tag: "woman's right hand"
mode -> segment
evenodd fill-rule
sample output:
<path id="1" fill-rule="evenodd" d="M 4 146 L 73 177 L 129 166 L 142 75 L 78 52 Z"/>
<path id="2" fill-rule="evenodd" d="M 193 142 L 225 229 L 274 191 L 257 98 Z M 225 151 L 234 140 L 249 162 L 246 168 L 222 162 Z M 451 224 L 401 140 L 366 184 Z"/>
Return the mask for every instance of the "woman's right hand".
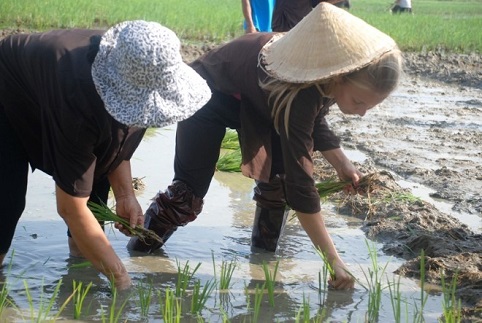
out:
<path id="1" fill-rule="evenodd" d="M 334 271 L 335 279 L 330 279 L 328 283 L 332 287 L 336 289 L 354 289 L 355 280 L 352 274 L 351 275 L 346 266 L 340 258 L 336 259 L 338 260 L 333 261 L 332 267 Z"/>

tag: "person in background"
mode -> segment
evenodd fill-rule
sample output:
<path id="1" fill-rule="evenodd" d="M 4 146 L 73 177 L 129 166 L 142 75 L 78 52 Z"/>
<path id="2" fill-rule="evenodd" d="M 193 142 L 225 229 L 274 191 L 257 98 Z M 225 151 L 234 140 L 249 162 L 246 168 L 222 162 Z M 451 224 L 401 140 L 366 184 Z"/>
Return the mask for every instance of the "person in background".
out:
<path id="1" fill-rule="evenodd" d="M 412 13 L 412 9 L 411 0 L 396 0 L 391 9 L 390 10 L 391 13 L 399 13 L 397 14 L 404 13 Z"/>
<path id="2" fill-rule="evenodd" d="M 58 212 L 67 225 L 72 237 L 69 246 L 81 254 L 120 289 L 128 288 L 131 283 L 130 277 L 87 204 L 91 194 L 102 192 L 107 193 L 111 184 L 114 195 L 117 214 L 128 220 L 131 226 L 143 225 L 143 213 L 132 188 L 130 160 L 148 127 L 163 127 L 189 117 L 209 100 L 211 91 L 202 77 L 182 61 L 179 40 L 173 32 L 157 23 L 138 20 L 123 22 L 107 30 L 70 29 L 28 34 L 18 34 L 4 38 L 0 43 L 0 180 L 2 184 L 0 188 L 0 266 L 12 243 L 16 226 L 25 208 L 29 164 L 32 170 L 38 169 L 52 176 L 55 186 L 55 193 Z M 117 224 L 118 229 L 128 235 L 127 229 Z"/>
<path id="3" fill-rule="evenodd" d="M 333 4 L 340 7 L 350 8 L 349 0 L 280 0 L 276 0 L 276 5 L 273 13 L 272 22 L 272 30 L 276 32 L 286 32 L 293 28 L 295 25 L 311 12 L 311 10 L 321 2 L 325 2 Z"/>
<path id="4" fill-rule="evenodd" d="M 207 53 L 190 64 L 207 81 L 213 93 L 209 102 L 191 117 L 179 123 L 177 129 L 173 181 L 166 190 L 158 193 L 145 213 L 145 227 L 154 231 L 163 239 L 163 243 L 132 237 L 126 247 L 134 251 L 151 252 L 160 248 L 178 228 L 195 220 L 200 213 L 215 170 L 226 128 L 236 129 L 239 135 L 242 157 L 241 173 L 257 181 L 254 196 L 256 206 L 251 242 L 252 251 L 261 249 L 274 251 L 289 207 L 293 210 L 314 246 L 324 252 L 335 271 L 335 279 L 330 282 L 335 289 L 354 288 L 354 279 L 337 251 L 325 225 L 321 211 L 320 199 L 313 177 L 313 152 L 319 150 L 336 171 L 341 180 L 352 180 L 354 192 L 362 175 L 345 155 L 338 139 L 329 127 L 325 117 L 335 102 L 343 114 L 362 116 L 381 102 L 397 87 L 402 70 L 402 55 L 392 38 L 344 10 L 327 3 L 321 3 L 287 33 L 258 33 L 244 35 Z"/>
<path id="5" fill-rule="evenodd" d="M 271 32 L 272 19 L 273 13 L 275 6 L 276 0 L 241 0 L 242 10 L 244 18 L 244 28 L 246 33 L 267 32 Z"/>

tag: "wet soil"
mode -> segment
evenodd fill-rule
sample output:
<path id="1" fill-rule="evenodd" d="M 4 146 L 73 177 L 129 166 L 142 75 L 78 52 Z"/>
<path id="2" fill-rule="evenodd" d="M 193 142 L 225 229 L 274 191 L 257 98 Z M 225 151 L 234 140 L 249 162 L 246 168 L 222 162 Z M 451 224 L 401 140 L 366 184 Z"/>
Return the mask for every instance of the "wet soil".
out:
<path id="1" fill-rule="evenodd" d="M 378 187 L 368 196 L 353 196 L 349 198 L 336 194 L 330 198 L 338 205 L 340 213 L 364 219 L 363 229 L 368 238 L 381 242 L 386 253 L 402 258 L 407 260 L 397 271 L 399 275 L 420 279 L 422 274 L 431 286 L 441 286 L 443 278 L 448 286 L 456 278 L 456 296 L 462 300 L 462 315 L 464 323 L 482 321 L 482 241 L 480 217 L 475 227 L 469 226 L 458 219 L 453 213 L 468 214 L 477 219 L 482 212 L 482 56 L 478 54 L 457 54 L 441 52 L 405 53 L 405 76 L 397 92 L 363 118 L 344 116 L 333 108 L 329 118 L 333 130 L 341 137 L 344 148 L 363 152 L 368 157 L 358 166 L 363 173 L 379 173 Z M 432 204 L 419 198 L 410 189 L 401 187 L 398 180 L 409 181 L 432 190 L 429 197 L 452 205 L 450 214 L 442 211 Z M 182 52 L 187 62 L 213 47 L 213 45 L 193 46 L 185 45 Z M 317 158 L 316 176 L 319 181 L 334 175 L 331 167 L 321 157 Z M 424 270 L 420 269 L 422 251 L 424 255 Z M 440 289 L 430 291 L 441 293 Z"/>

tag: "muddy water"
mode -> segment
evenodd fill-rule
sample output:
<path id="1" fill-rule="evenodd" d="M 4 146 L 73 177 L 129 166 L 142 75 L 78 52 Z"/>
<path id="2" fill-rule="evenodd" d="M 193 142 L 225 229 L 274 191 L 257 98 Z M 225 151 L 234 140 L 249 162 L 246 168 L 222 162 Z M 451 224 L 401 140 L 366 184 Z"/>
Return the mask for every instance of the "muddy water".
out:
<path id="1" fill-rule="evenodd" d="M 354 292 L 318 289 L 322 261 L 312 248 L 307 236 L 295 220 L 288 222 L 277 254 L 259 254 L 250 252 L 250 239 L 252 216 L 254 205 L 251 199 L 252 181 L 234 173 L 216 173 L 209 192 L 205 199 L 205 210 L 196 221 L 177 231 L 162 250 L 152 255 L 129 254 L 125 248 L 128 238 L 108 227 L 106 231 L 113 245 L 134 278 L 134 283 L 152 283 L 156 292 L 176 285 L 178 267 L 201 265 L 195 275 L 203 284 L 214 277 L 213 258 L 218 277 L 222 261 L 235 260 L 237 264 L 229 291 L 215 291 L 208 300 L 202 315 L 206 321 L 222 321 L 223 315 L 233 322 L 251 320 L 253 312 L 247 308 L 254 306 L 254 289 L 265 281 L 263 262 L 273 271 L 278 260 L 279 266 L 273 307 L 268 303 L 268 295 L 264 294 L 259 321 L 293 321 L 305 298 L 309 303 L 311 318 L 324 309 L 324 315 L 332 321 L 360 322 L 364 320 L 368 304 L 369 293 L 358 283 Z M 62 284 L 51 314 L 55 314 L 72 290 L 72 280 L 95 283 L 84 304 L 91 304 L 84 317 L 89 322 L 102 321 L 102 314 L 108 318 L 112 300 L 108 282 L 90 267 L 71 267 L 82 261 L 69 258 L 66 240 L 66 227 L 56 214 L 52 180 L 42 173 L 36 171 L 30 177 L 27 208 L 18 226 L 12 248 L 6 260 L 12 267 L 3 269 L 3 277 L 10 288 L 9 296 L 21 310 L 11 315 L 8 321 L 31 321 L 40 314 L 31 314 L 30 309 L 46 308 L 60 279 Z M 145 209 L 158 189 L 164 189 L 172 177 L 174 128 L 161 129 L 144 140 L 133 158 L 133 176 L 142 177 L 146 188 L 137 196 Z M 324 205 L 327 224 L 337 247 L 357 279 L 365 285 L 369 270 L 373 270 L 359 219 L 338 216 L 332 205 Z M 141 315 L 135 287 L 130 292 L 120 293 L 117 304 L 126 299 L 121 321 L 147 322 Z M 402 297 L 407 301 L 402 306 L 403 312 L 408 308 L 408 317 L 412 319 L 415 308 L 420 307 L 418 282 L 401 278 Z M 441 298 L 433 294 L 428 299 L 425 309 L 425 320 L 435 322 L 441 311 Z M 381 267 L 388 263 L 382 283 L 396 279 L 391 273 L 400 266 L 401 260 L 388 257 L 378 252 L 378 261 Z M 381 321 L 391 321 L 393 317 L 389 291 L 385 289 L 382 294 Z M 160 322 L 162 317 L 157 293 L 151 303 L 148 322 Z M 189 314 L 190 295 L 183 302 L 184 321 L 197 321 Z M 69 304 L 60 316 L 64 319 L 73 319 L 73 307 Z M 32 295 L 30 302 L 26 290 Z M 373 248 L 381 248 L 376 243 Z"/>

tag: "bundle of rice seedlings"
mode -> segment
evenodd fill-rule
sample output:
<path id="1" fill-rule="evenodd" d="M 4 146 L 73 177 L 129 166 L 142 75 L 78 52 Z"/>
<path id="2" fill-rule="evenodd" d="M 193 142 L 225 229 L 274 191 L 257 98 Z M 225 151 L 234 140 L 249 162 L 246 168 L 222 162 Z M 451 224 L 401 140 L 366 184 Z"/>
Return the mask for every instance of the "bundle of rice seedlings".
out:
<path id="1" fill-rule="evenodd" d="M 116 222 L 122 224 L 129 232 L 132 236 L 136 236 L 144 242 L 148 239 L 155 240 L 159 242 L 163 243 L 162 238 L 157 235 L 154 231 L 147 229 L 141 226 L 132 227 L 128 220 L 119 216 L 110 208 L 104 203 L 98 204 L 94 202 L 88 201 L 87 205 L 94 215 L 98 221 L 111 222 Z"/>
<path id="2" fill-rule="evenodd" d="M 221 148 L 224 149 L 228 149 L 237 150 L 240 148 L 239 143 L 238 135 L 236 131 L 228 128 L 221 144 Z"/>
<path id="3" fill-rule="evenodd" d="M 328 180 L 314 184 L 321 198 L 326 198 L 335 193 L 341 192 L 347 185 L 351 185 L 352 181 L 340 181 L 333 178 L 328 179 Z M 376 181 L 378 178 L 378 173 L 372 173 L 362 177 L 359 182 L 359 186 L 355 188 L 358 192 L 370 193 L 376 189 Z"/>
<path id="4" fill-rule="evenodd" d="M 240 166 L 242 158 L 240 149 L 236 150 L 230 151 L 222 155 L 217 162 L 216 167 L 217 171 L 232 172 L 240 172 L 241 170 Z"/>

